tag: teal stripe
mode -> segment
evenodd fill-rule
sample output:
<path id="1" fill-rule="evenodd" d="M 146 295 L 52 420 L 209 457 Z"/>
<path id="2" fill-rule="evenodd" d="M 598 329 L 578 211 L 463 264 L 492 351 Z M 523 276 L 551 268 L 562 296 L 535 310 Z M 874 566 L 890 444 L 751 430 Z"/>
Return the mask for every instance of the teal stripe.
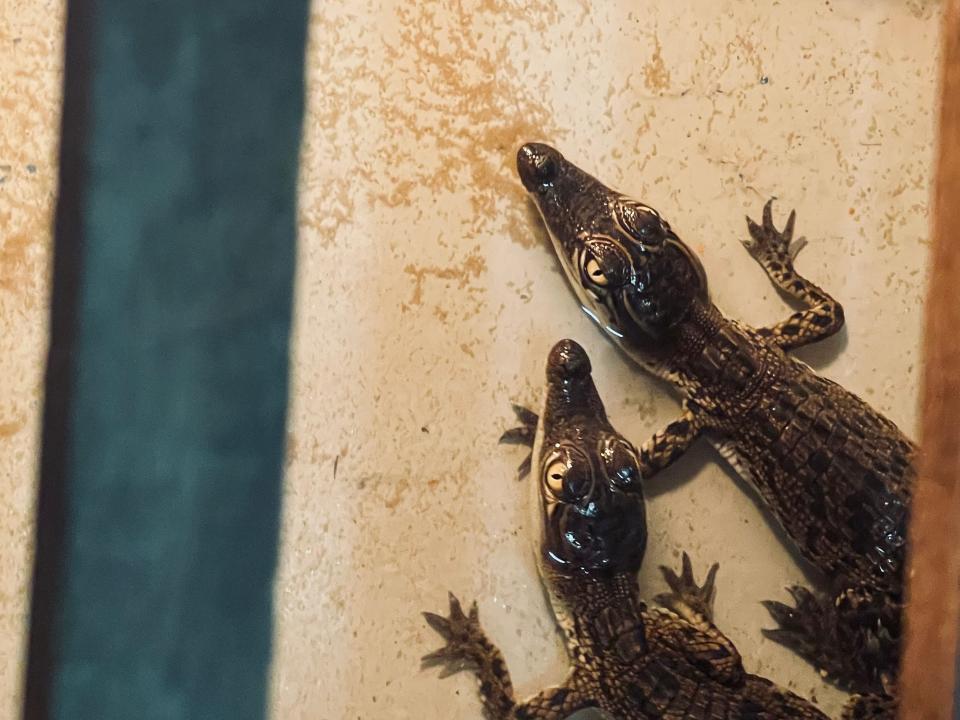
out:
<path id="1" fill-rule="evenodd" d="M 59 569 L 49 619 L 49 661 L 45 667 L 32 655 L 28 683 L 49 688 L 47 701 L 28 703 L 27 716 L 69 719 L 250 719 L 264 717 L 271 636 L 271 587 L 276 564 L 295 247 L 295 190 L 302 110 L 307 2 L 101 0 L 97 3 L 73 0 L 69 15 L 86 14 L 91 74 L 86 84 L 86 133 L 80 150 L 80 186 L 61 180 L 62 193 L 76 192 L 79 211 L 74 226 L 60 213 L 55 252 L 78 256 L 74 343 L 63 371 L 69 373 L 64 438 L 45 433 L 44 453 L 64 452 L 58 478 L 47 461 L 41 483 L 58 485 L 64 505 L 60 558 L 41 544 L 36 575 Z M 69 65 L 65 83 L 80 79 L 85 67 Z M 59 338 L 52 338 L 52 373 Z"/>

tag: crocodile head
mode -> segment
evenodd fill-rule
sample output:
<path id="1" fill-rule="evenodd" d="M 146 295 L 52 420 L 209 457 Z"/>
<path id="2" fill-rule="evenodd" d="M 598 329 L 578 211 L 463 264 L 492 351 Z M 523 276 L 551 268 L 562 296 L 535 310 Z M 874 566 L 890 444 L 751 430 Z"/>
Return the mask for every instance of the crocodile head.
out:
<path id="1" fill-rule="evenodd" d="M 644 501 L 640 486 L 637 452 L 634 447 L 611 427 L 591 376 L 591 364 L 583 348 L 571 340 L 562 340 L 553 347 L 548 358 L 546 371 L 547 389 L 534 450 L 534 478 L 537 486 L 542 514 L 541 565 L 553 574 L 568 577 L 638 571 L 641 564 L 647 539 Z"/>
<path id="2" fill-rule="evenodd" d="M 696 301 L 707 302 L 707 281 L 700 261 L 653 208 L 614 191 L 565 159 L 557 150 L 545 144 L 529 143 L 522 146 L 517 155 L 518 174 L 545 222 L 557 256 L 585 312 L 619 345 L 639 363 L 655 371 L 674 350 L 678 327 Z"/>

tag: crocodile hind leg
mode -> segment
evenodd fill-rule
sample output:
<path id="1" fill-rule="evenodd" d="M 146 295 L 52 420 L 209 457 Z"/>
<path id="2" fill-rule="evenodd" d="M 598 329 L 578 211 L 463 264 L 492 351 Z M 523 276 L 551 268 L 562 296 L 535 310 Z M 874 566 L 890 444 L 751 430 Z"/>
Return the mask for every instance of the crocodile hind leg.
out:
<path id="1" fill-rule="evenodd" d="M 841 716 L 842 720 L 896 720 L 898 712 L 898 701 L 897 697 L 884 694 L 855 695 L 844 707 Z"/>
<path id="2" fill-rule="evenodd" d="M 485 713 L 492 720 L 518 720 L 522 718 L 533 720 L 561 720 L 577 710 L 594 706 L 591 702 L 575 689 L 560 686 L 545 690 L 522 704 L 516 704 L 511 678 L 500 650 L 488 639 L 479 622 L 477 604 L 473 603 L 468 614 L 464 613 L 458 599 L 451 592 L 449 596 L 450 612 L 448 617 L 428 612 L 423 613 L 426 622 L 448 642 L 445 646 L 422 657 L 423 667 L 443 665 L 442 678 L 465 669 L 473 669 L 480 682 L 480 693 Z"/>
<path id="3" fill-rule="evenodd" d="M 669 567 L 659 566 L 671 592 L 655 596 L 655 601 L 679 615 L 685 622 L 676 626 L 677 646 L 686 656 L 712 676 L 726 682 L 737 682 L 743 675 L 742 660 L 735 646 L 714 624 L 712 605 L 715 588 L 715 578 L 720 564 L 712 564 L 702 586 L 696 583 L 689 555 L 685 551 L 682 556 L 682 568 L 679 576 Z"/>
<path id="4" fill-rule="evenodd" d="M 801 238 L 794 242 L 793 235 L 796 213 L 792 210 L 782 232 L 777 230 L 772 223 L 772 198 L 764 205 L 762 225 L 758 225 L 748 216 L 747 220 L 750 238 L 743 243 L 750 253 L 763 268 L 773 283 L 783 292 L 807 305 L 808 309 L 797 312 L 772 327 L 759 329 L 760 334 L 769 338 L 784 350 L 790 350 L 826 338 L 840 330 L 844 322 L 843 308 L 837 301 L 816 285 L 799 275 L 794 268 L 794 258 L 806 242 Z"/>
<path id="5" fill-rule="evenodd" d="M 765 636 L 790 648 L 815 665 L 822 675 L 840 685 L 865 694 L 890 695 L 889 688 L 895 681 L 899 659 L 900 627 L 902 606 L 897 600 L 863 587 L 850 588 L 840 593 L 835 600 L 816 596 L 806 588 L 795 586 L 788 589 L 794 600 L 794 606 L 774 601 L 763 601 L 780 628 L 762 630 Z"/>

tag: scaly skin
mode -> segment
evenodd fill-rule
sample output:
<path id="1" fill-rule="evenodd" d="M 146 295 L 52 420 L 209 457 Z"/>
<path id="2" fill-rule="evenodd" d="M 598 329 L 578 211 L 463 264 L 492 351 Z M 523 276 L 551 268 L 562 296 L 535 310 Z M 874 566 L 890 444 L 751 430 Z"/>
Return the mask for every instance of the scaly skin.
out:
<path id="1" fill-rule="evenodd" d="M 795 271 L 794 258 L 801 243 L 792 241 L 795 216 L 792 212 L 782 233 L 773 226 L 771 203 L 765 205 L 761 225 L 748 219 L 749 240 L 744 243 L 778 289 L 808 306 L 772 327 L 755 329 L 725 317 L 709 300 L 705 275 L 699 261 L 654 209 L 609 189 L 546 145 L 527 144 L 518 153 L 518 173 L 545 221 L 558 257 L 584 309 L 621 348 L 645 369 L 674 383 L 683 396 L 683 415 L 640 446 L 640 472 L 647 482 L 704 434 L 755 488 L 803 555 L 833 580 L 836 599 L 820 598 L 799 587 L 791 590 L 798 604 L 766 603 L 780 627 L 767 634 L 802 654 L 839 684 L 864 693 L 888 693 L 894 685 L 898 666 L 904 554 L 916 449 L 897 427 L 855 396 L 785 352 L 830 336 L 843 326 L 841 304 Z"/>
<path id="2" fill-rule="evenodd" d="M 826 719 L 812 704 L 763 678 L 745 672 L 735 646 L 713 625 L 711 605 L 717 566 L 711 568 L 702 587 L 696 584 L 689 558 L 684 553 L 681 574 L 662 567 L 670 592 L 656 598 L 663 606 L 649 609 L 640 599 L 636 576 L 642 561 L 646 538 L 644 501 L 638 485 L 639 458 L 635 449 L 610 426 L 590 375 L 590 365 L 584 350 L 568 339 L 555 345 L 547 364 L 547 397 L 542 426 L 536 434 L 528 411 L 517 412 L 526 429 L 507 433 L 505 440 L 534 446 L 533 456 L 543 524 L 539 566 L 558 624 L 564 633 L 572 668 L 565 682 L 518 703 L 503 656 L 481 628 L 475 603 L 466 614 L 451 594 L 449 617 L 424 612 L 427 621 L 448 643 L 424 658 L 425 665 L 444 665 L 444 674 L 471 668 L 480 680 L 480 693 L 486 715 L 494 720 L 562 720 L 579 709 L 598 708 L 621 720 L 686 717 L 692 720 Z"/>

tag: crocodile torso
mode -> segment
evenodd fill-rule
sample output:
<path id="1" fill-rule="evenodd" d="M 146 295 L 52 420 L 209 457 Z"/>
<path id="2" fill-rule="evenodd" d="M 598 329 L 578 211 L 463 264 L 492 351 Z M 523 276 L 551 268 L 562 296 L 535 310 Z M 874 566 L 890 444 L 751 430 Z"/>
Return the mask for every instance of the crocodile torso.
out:
<path id="1" fill-rule="evenodd" d="M 671 361 L 686 393 L 688 407 L 698 407 L 711 440 L 758 492 L 805 557 L 842 585 L 862 584 L 898 596 L 901 591 L 908 502 L 913 476 L 914 446 L 895 425 L 839 385 L 814 373 L 807 365 L 786 355 L 775 343 L 753 329 L 728 320 L 714 310 L 704 314 Z"/>
<path id="2" fill-rule="evenodd" d="M 447 672 L 472 667 L 480 681 L 480 693 L 487 716 L 495 720 L 562 720 L 578 710 L 596 708 L 619 720 L 686 718 L 693 720 L 724 720 L 827 719 L 813 704 L 759 676 L 745 673 L 737 649 L 713 624 L 711 603 L 717 566 L 712 566 L 702 587 L 695 583 L 690 560 L 684 553 L 681 574 L 662 568 L 671 592 L 656 597 L 659 607 L 641 602 L 637 579 L 646 543 L 645 506 L 639 483 L 639 452 L 610 426 L 590 374 L 589 360 L 581 347 L 568 340 L 558 343 L 548 358 L 546 404 L 538 422 L 530 413 L 520 412 L 526 426 L 504 436 L 531 445 L 542 522 L 538 564 L 556 619 L 566 641 L 571 667 L 565 682 L 518 703 L 503 656 L 481 629 L 475 603 L 467 614 L 451 594 L 449 617 L 425 612 L 426 620 L 447 640 L 447 646 L 425 657 L 425 664 L 444 664 Z"/>
<path id="3" fill-rule="evenodd" d="M 797 606 L 769 601 L 764 603 L 781 626 L 765 634 L 797 650 L 837 682 L 862 693 L 890 693 L 895 685 L 899 654 L 904 553 L 916 448 L 897 427 L 853 394 L 787 355 L 788 351 L 829 336 L 843 327 L 843 309 L 835 299 L 796 272 L 793 262 L 801 243 L 792 241 L 795 213 L 791 213 L 783 232 L 774 228 L 770 202 L 765 206 L 761 225 L 748 220 L 750 238 L 744 243 L 779 290 L 807 307 L 772 327 L 752 328 L 724 316 L 709 300 L 705 273 L 698 259 L 654 209 L 610 189 L 545 145 L 527 144 L 517 153 L 520 176 L 545 221 L 555 252 L 584 310 L 622 350 L 648 371 L 673 383 L 683 396 L 683 415 L 640 446 L 640 471 L 647 482 L 677 458 L 701 435 L 706 435 L 758 493 L 798 548 L 833 583 L 834 597 L 818 597 L 802 587 L 790 588 Z"/>

